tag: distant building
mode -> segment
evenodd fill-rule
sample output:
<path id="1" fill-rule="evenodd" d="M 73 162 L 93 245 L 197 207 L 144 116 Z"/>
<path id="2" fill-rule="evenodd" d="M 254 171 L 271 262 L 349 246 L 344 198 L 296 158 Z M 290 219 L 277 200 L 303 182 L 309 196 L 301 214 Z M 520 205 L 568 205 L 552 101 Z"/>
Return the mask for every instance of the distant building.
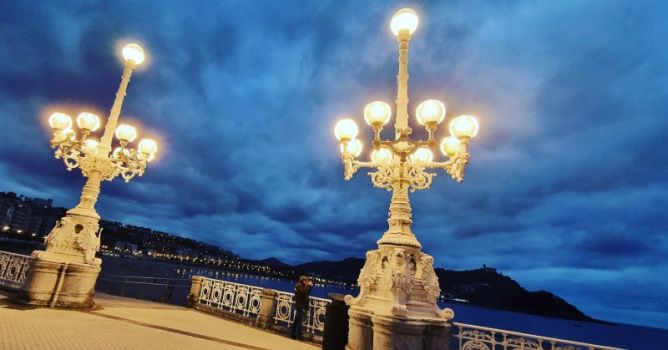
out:
<path id="1" fill-rule="evenodd" d="M 48 234 L 55 225 L 58 219 L 64 216 L 66 211 L 64 208 L 52 207 L 52 199 L 33 198 L 17 195 L 12 192 L 6 193 L 2 192 L 0 195 L 0 223 L 1 227 L 0 232 L 9 235 L 15 235 L 40 239 Z"/>

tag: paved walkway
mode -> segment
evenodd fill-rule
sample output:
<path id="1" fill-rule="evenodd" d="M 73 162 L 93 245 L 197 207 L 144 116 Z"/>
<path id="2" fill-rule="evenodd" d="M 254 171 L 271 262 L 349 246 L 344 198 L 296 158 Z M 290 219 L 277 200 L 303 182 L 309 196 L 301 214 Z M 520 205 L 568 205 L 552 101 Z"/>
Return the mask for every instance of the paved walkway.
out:
<path id="1" fill-rule="evenodd" d="M 139 349 L 144 350 L 157 349 L 161 350 L 174 349 L 250 349 L 258 350 L 275 349 L 284 350 L 319 349 L 312 344 L 295 341 L 289 338 L 223 319 L 187 308 L 101 294 L 96 295 L 96 307 L 89 311 L 78 311 L 44 308 L 32 308 L 10 303 L 8 299 L 9 293 L 0 291 L 0 350 L 41 349 L 79 349 L 83 350 L 106 349 Z"/>

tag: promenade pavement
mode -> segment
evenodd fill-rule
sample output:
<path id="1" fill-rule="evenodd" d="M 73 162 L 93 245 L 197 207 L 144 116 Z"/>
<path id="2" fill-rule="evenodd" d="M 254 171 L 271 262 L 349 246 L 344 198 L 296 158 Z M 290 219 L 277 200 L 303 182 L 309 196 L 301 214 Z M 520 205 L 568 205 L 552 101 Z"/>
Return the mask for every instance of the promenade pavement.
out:
<path id="1" fill-rule="evenodd" d="M 308 350 L 319 349 L 313 344 L 295 341 L 287 337 L 223 319 L 187 308 L 102 294 L 97 294 L 95 298 L 96 306 L 93 310 L 82 311 L 28 307 L 14 304 L 9 301 L 10 293 L 0 290 L 0 350 L 9 350 L 36 349 L 34 350 L 67 349 L 93 350 L 98 349 L 138 349 L 145 350 L 158 349 L 162 350 L 173 349 L 242 349 L 265 350 L 269 349 L 286 350 Z"/>

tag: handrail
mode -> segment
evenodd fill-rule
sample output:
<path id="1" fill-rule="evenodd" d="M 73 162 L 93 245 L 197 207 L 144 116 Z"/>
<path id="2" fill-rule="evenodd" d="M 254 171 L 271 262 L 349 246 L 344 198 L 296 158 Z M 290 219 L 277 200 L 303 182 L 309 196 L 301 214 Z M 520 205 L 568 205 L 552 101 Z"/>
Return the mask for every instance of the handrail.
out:
<path id="1" fill-rule="evenodd" d="M 184 278 L 158 277 L 145 276 L 125 275 L 120 275 L 104 274 L 99 275 L 102 276 L 107 276 L 116 278 L 134 278 L 155 279 L 159 279 L 178 280 L 189 281 L 192 279 L 188 278 Z"/>
<path id="2" fill-rule="evenodd" d="M 31 263 L 34 258 L 31 256 L 13 253 L 12 252 L 0 251 L 0 286 L 6 287 L 12 289 L 20 289 L 25 282 L 28 271 L 31 267 Z"/>
<path id="3" fill-rule="evenodd" d="M 455 322 L 452 323 L 461 330 L 465 328 L 490 332 L 492 337 L 498 333 L 504 334 L 504 340 L 507 335 L 530 339 L 535 339 L 548 342 L 552 344 L 556 343 L 586 347 L 587 349 L 596 350 L 626 350 L 620 348 L 604 346 L 589 343 L 573 341 L 561 339 L 518 332 L 510 331 L 487 327 Z M 497 341 L 492 338 L 487 340 L 488 341 L 496 343 Z M 465 337 L 458 333 L 455 337 L 460 338 Z M 474 338 L 466 338 L 470 340 Z"/>

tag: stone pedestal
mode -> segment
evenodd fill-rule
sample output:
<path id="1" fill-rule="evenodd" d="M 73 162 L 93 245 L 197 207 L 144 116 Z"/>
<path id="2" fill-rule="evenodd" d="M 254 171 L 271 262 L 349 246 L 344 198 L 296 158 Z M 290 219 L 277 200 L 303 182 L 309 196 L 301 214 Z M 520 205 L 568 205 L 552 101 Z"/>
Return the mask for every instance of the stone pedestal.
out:
<path id="1" fill-rule="evenodd" d="M 189 293 L 187 297 L 187 305 L 190 307 L 195 307 L 199 299 L 201 290 L 202 282 L 202 276 L 192 276 L 191 281 L 191 287 Z"/>
<path id="2" fill-rule="evenodd" d="M 101 269 L 100 265 L 82 264 L 50 261 L 36 258 L 33 262 L 24 285 L 15 298 L 15 302 L 29 305 L 71 308 L 91 308 L 94 304 L 93 298 L 96 281 Z"/>
<path id="3" fill-rule="evenodd" d="M 406 235 L 399 237 L 388 235 L 379 243 L 379 249 L 367 252 L 366 261 L 358 279 L 360 294 L 356 297 L 346 296 L 346 303 L 350 305 L 349 334 L 347 350 L 409 349 L 414 350 L 449 350 L 450 325 L 449 321 L 455 316 L 451 309 L 440 309 L 436 303 L 440 290 L 437 277 L 433 268 L 433 258 L 429 255 L 421 252 L 418 244 L 402 244 L 411 240 L 415 236 Z"/>
<path id="4" fill-rule="evenodd" d="M 349 324 L 348 341 L 346 346 L 346 350 L 361 350 L 372 349 L 373 345 L 373 325 L 371 319 L 371 314 L 365 312 L 359 308 L 353 306 L 348 310 L 349 320 Z"/>
<path id="5" fill-rule="evenodd" d="M 263 289 L 262 291 L 260 309 L 255 321 L 255 326 L 264 329 L 268 329 L 272 326 L 272 322 L 274 318 L 276 312 L 277 298 L 278 293 L 276 290 L 268 289 Z"/>
<path id="6" fill-rule="evenodd" d="M 376 316 L 372 316 L 373 330 L 373 350 L 405 350 L 409 349 L 413 350 L 424 349 L 423 344 L 423 335 L 426 325 L 422 322 L 390 317 Z"/>

